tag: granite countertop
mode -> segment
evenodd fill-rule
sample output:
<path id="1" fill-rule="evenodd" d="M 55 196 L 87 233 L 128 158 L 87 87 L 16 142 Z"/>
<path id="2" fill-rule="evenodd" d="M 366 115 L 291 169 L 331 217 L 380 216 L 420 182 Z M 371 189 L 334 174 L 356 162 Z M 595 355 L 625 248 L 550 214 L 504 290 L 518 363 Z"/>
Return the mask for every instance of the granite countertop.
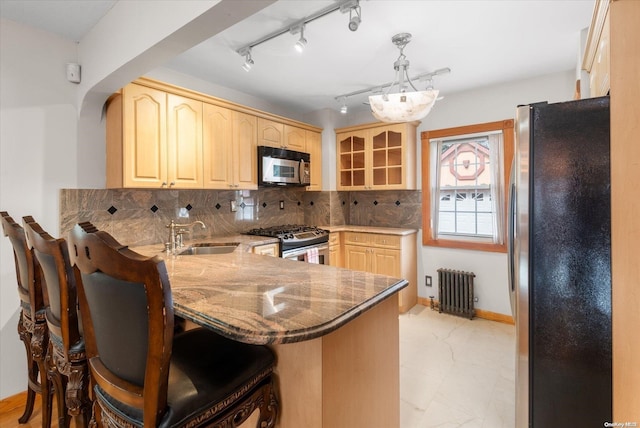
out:
<path id="1" fill-rule="evenodd" d="M 336 226 L 318 226 L 321 228 L 327 230 L 331 232 L 351 232 L 372 233 L 392 235 L 409 235 L 417 233 L 419 231 L 416 229 L 403 228 L 381 227 L 369 226 L 347 225 L 340 225 Z"/>
<path id="2" fill-rule="evenodd" d="M 269 344 L 290 343 L 313 339 L 330 333 L 408 285 L 406 280 L 329 266 L 313 264 L 254 254 L 246 250 L 249 246 L 269 243 L 270 239 L 243 235 L 208 239 L 207 242 L 241 242 L 237 249 L 229 254 L 168 256 L 159 244 L 131 249 L 148 256 L 156 255 L 164 258 L 171 282 L 175 314 L 197 324 L 210 328 L 231 339 L 252 344 Z"/>

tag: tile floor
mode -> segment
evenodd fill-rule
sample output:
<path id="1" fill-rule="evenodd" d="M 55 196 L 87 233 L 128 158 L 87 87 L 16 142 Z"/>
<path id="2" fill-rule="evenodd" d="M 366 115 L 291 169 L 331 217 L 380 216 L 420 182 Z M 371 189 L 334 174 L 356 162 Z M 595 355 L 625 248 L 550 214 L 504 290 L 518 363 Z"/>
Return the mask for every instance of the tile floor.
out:
<path id="1" fill-rule="evenodd" d="M 419 304 L 400 317 L 400 362 L 401 428 L 515 428 L 515 326 L 476 318 L 472 320 L 439 313 Z"/>

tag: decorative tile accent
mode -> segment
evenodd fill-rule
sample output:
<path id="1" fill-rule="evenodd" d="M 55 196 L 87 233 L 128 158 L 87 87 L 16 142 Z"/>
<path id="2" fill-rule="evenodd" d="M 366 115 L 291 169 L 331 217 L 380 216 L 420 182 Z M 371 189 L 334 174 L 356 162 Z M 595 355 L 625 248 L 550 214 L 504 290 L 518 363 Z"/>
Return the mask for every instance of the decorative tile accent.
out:
<path id="1" fill-rule="evenodd" d="M 262 207 L 265 208 L 266 208 L 267 204 L 266 202 L 263 202 Z"/>
<path id="2" fill-rule="evenodd" d="M 242 203 L 241 201 L 240 206 L 243 210 L 246 206 L 247 205 L 243 202 Z"/>
<path id="3" fill-rule="evenodd" d="M 297 205 L 300 206 L 301 204 L 300 200 L 299 202 L 298 200 Z"/>
<path id="4" fill-rule="evenodd" d="M 216 203 L 215 207 L 218 211 L 221 207 L 222 206 L 218 203 Z"/>
<path id="5" fill-rule="evenodd" d="M 312 201 L 310 201 L 310 206 L 313 206 L 314 204 L 314 202 Z"/>
<path id="6" fill-rule="evenodd" d="M 357 205 L 358 203 L 358 202 L 356 199 L 354 202 L 354 205 Z"/>
<path id="7" fill-rule="evenodd" d="M 150 209 L 151 211 L 155 213 L 156 212 L 157 212 L 159 208 L 154 204 Z"/>
<path id="8" fill-rule="evenodd" d="M 193 208 L 191 204 L 187 204 L 185 208 L 189 211 Z"/>
<path id="9" fill-rule="evenodd" d="M 373 203 L 376 207 L 378 205 L 378 201 L 376 200 L 375 199 Z"/>
<path id="10" fill-rule="evenodd" d="M 111 207 L 107 210 L 112 216 L 117 210 L 117 208 L 113 206 L 109 206 Z"/>
<path id="11" fill-rule="evenodd" d="M 400 204 L 400 201 L 396 200 L 395 204 L 396 206 L 400 206 L 401 202 Z"/>

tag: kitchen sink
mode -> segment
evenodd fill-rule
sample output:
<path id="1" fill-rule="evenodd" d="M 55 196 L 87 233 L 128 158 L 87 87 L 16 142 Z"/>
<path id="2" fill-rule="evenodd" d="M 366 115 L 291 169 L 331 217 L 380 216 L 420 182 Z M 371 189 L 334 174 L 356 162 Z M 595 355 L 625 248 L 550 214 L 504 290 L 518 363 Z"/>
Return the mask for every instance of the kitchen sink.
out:
<path id="1" fill-rule="evenodd" d="M 230 242 L 226 243 L 200 243 L 194 244 L 178 253 L 180 255 L 196 255 L 219 254 L 225 254 L 233 252 L 237 247 L 240 244 L 236 242 Z"/>

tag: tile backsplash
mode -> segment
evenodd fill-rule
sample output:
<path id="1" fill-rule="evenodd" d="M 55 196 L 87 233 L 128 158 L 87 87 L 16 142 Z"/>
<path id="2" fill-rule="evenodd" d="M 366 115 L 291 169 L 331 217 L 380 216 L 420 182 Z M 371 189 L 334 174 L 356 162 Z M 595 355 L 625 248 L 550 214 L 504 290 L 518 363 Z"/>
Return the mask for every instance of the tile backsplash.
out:
<path id="1" fill-rule="evenodd" d="M 206 224 L 206 230 L 197 226 L 192 229 L 191 239 L 204 239 L 208 237 L 241 233 L 253 228 L 287 224 L 330 225 L 355 225 L 415 228 L 421 228 L 421 191 L 338 192 L 334 191 L 307 192 L 302 188 L 261 188 L 257 190 L 238 191 L 143 189 L 62 189 L 60 193 L 60 233 L 65 237 L 76 222 L 90 221 L 99 229 L 107 231 L 125 245 L 143 245 L 168 241 L 168 232 L 166 227 L 172 219 L 179 223 L 186 223 L 199 220 Z M 232 203 L 237 210 L 232 212 Z"/>

